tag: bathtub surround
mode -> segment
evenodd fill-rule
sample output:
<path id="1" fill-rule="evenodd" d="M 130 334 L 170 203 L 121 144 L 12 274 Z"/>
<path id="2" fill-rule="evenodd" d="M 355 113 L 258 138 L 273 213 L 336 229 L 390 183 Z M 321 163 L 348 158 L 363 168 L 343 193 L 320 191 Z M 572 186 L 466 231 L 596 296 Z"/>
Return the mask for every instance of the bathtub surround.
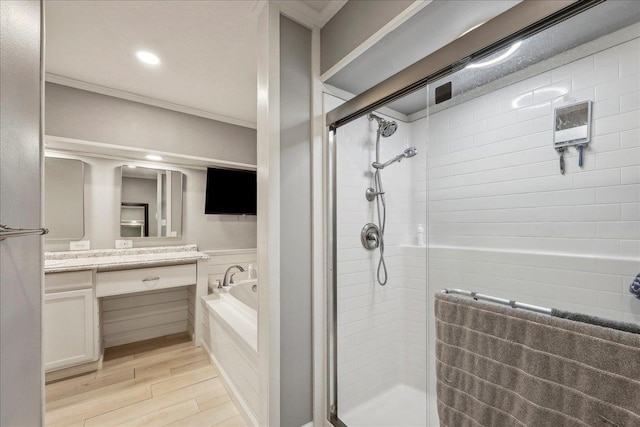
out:
<path id="1" fill-rule="evenodd" d="M 257 307 L 253 308 L 234 297 L 237 288 L 244 288 L 244 292 L 252 293 L 252 287 L 258 281 L 251 280 L 232 285 L 228 289 L 214 289 L 214 293 L 200 300 L 201 307 L 205 314 L 203 318 L 203 344 L 209 357 L 217 367 L 224 384 L 248 425 L 258 426 L 259 396 L 258 337 L 257 292 L 254 301 L 250 302 Z"/>
<path id="2" fill-rule="evenodd" d="M 438 407 L 441 422 L 446 425 L 468 425 L 471 418 L 482 425 L 507 425 L 515 422 L 527 425 L 635 425 L 640 423 L 640 406 L 637 399 L 640 376 L 640 335 L 477 301 L 467 297 L 439 294 L 435 296 Z"/>
<path id="3" fill-rule="evenodd" d="M 211 251 L 203 251 L 210 257 L 208 265 L 208 282 L 211 288 L 217 286 L 218 279 L 222 283 L 226 270 L 233 265 L 242 265 L 245 269 L 247 273 L 237 273 L 236 278 L 249 278 L 249 265 L 257 265 L 257 250 L 253 248 L 251 249 L 219 250 Z"/>

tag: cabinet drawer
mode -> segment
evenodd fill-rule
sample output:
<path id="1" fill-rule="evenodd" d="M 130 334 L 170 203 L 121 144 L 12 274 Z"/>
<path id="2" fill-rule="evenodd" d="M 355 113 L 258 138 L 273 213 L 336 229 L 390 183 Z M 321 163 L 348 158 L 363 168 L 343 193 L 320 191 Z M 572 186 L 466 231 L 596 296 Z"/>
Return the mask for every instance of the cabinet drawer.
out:
<path id="1" fill-rule="evenodd" d="M 92 276 L 93 272 L 90 270 L 82 270 L 84 271 L 79 271 L 55 273 L 49 273 L 45 274 L 45 293 L 47 293 L 92 288 Z"/>
<path id="2" fill-rule="evenodd" d="M 196 264 L 181 265 L 169 266 L 102 272 L 98 272 L 96 276 L 96 296 L 101 297 L 126 294 L 196 284 Z"/>

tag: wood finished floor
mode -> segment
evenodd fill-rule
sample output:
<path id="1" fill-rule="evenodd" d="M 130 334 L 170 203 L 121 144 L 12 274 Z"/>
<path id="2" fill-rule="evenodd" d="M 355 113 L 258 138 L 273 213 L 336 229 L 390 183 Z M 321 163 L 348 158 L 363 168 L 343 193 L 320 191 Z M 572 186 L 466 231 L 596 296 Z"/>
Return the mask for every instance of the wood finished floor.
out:
<path id="1" fill-rule="evenodd" d="M 247 427 L 220 380 L 216 368 L 212 365 L 203 349 L 194 347 L 186 335 L 179 334 L 106 349 L 102 366 L 98 371 L 45 385 L 46 406 L 45 426 L 58 426 L 188 426 Z"/>

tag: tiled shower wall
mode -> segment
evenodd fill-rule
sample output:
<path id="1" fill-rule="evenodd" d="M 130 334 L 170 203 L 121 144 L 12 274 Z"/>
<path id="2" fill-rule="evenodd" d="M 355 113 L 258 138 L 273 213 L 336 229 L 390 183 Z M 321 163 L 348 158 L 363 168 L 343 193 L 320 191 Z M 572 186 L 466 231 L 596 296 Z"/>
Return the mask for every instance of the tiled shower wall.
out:
<path id="1" fill-rule="evenodd" d="M 433 114 L 429 118 L 429 276 L 431 289 L 456 286 L 541 305 L 583 312 L 615 319 L 640 322 L 640 303 L 625 291 L 634 276 L 640 272 L 640 133 L 639 88 L 640 38 L 626 42 L 480 97 Z M 585 154 L 584 168 L 578 168 L 576 150 L 572 148 L 566 158 L 566 175 L 560 175 L 558 156 L 552 145 L 553 108 L 583 100 L 593 100 L 593 139 Z"/>
<path id="2" fill-rule="evenodd" d="M 427 118 L 412 123 L 414 135 L 428 132 L 428 141 L 412 137 L 429 155 L 427 171 L 419 169 L 420 163 L 414 164 L 414 200 L 416 223 L 429 211 L 428 275 L 430 295 L 444 288 L 459 288 L 550 307 L 640 323 L 640 302 L 626 291 L 634 276 L 640 272 L 640 104 L 639 100 L 640 40 L 636 38 L 463 103 L 433 113 Z M 572 148 L 566 156 L 566 174 L 560 175 L 558 155 L 552 146 L 553 108 L 584 100 L 593 100 L 593 139 L 585 153 L 584 168 L 579 168 L 576 150 Z M 429 336 L 428 366 L 430 378 L 435 378 L 434 333 Z M 437 425 L 434 381 L 430 381 L 430 424 Z M 429 297 L 429 331 L 434 331 L 432 301 Z M 428 199 L 423 191 L 428 175 Z"/>
<path id="3" fill-rule="evenodd" d="M 375 276 L 380 253 L 363 249 L 360 242 L 360 231 L 367 222 L 378 222 L 373 203 L 365 200 L 365 190 L 372 185 L 373 176 L 371 164 L 375 159 L 376 123 L 363 118 L 339 129 L 337 141 L 337 177 L 338 291 L 338 364 L 340 413 L 345 413 L 395 385 L 404 383 L 426 390 L 425 366 L 426 362 L 426 293 L 424 256 L 416 255 L 416 249 L 405 246 L 410 240 L 408 234 L 413 211 L 412 202 L 411 167 L 408 160 L 385 169 L 382 173 L 387 202 L 386 247 L 385 255 L 390 281 L 383 287 L 377 284 Z M 398 131 L 391 138 L 383 138 L 381 142 L 381 157 L 386 160 L 401 152 L 409 145 L 409 125 L 400 123 Z M 340 104 L 340 100 L 326 95 L 325 108 L 329 110 Z"/>

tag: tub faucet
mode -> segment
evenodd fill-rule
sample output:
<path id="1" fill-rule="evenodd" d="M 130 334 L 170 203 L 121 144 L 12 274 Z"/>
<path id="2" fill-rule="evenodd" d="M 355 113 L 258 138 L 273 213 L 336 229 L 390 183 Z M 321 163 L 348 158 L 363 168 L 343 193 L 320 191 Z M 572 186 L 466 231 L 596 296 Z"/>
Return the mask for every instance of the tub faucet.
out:
<path id="1" fill-rule="evenodd" d="M 233 265 L 228 268 L 225 273 L 224 278 L 222 285 L 224 287 L 228 286 L 234 283 L 233 280 L 233 276 L 238 272 L 235 272 L 230 275 L 229 274 L 230 270 L 231 270 L 235 268 L 239 270 L 240 272 L 244 272 L 245 270 L 242 266 L 238 265 Z"/>

